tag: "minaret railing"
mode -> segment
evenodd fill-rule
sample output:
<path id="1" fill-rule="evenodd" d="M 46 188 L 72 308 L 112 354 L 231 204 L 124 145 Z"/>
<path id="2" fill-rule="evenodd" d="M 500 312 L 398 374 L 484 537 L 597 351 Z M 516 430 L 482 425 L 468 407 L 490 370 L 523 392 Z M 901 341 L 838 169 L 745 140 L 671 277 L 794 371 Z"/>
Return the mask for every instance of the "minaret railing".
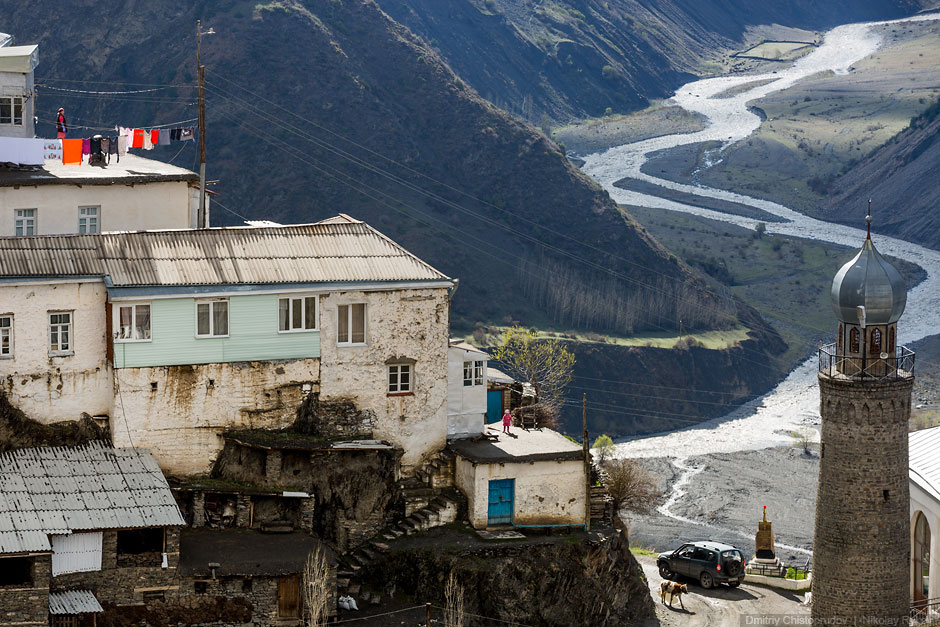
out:
<path id="1" fill-rule="evenodd" d="M 825 345 L 821 345 L 818 350 L 818 371 L 830 377 L 864 380 L 888 380 L 905 379 L 913 376 L 915 363 L 915 352 L 904 346 L 897 346 L 893 354 L 883 354 L 877 357 L 861 355 L 851 355 L 838 352 L 836 344 L 832 343 Z"/>

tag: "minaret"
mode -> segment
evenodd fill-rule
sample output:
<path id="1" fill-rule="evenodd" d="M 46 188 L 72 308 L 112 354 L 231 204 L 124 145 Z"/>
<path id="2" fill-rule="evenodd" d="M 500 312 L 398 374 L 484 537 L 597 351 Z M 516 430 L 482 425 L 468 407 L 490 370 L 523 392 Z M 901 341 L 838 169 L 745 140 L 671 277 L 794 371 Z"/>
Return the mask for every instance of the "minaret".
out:
<path id="1" fill-rule="evenodd" d="M 830 295 L 839 326 L 835 343 L 820 348 L 818 381 L 820 387 L 821 443 L 814 546 L 812 616 L 817 624 L 902 625 L 909 618 L 910 540 L 908 468 L 908 429 L 915 354 L 905 347 L 896 346 L 897 323 L 906 305 L 906 285 L 898 271 L 877 252 L 871 240 L 869 207 L 868 236 L 857 255 L 836 273 Z M 835 618 L 846 622 L 824 622 Z"/>

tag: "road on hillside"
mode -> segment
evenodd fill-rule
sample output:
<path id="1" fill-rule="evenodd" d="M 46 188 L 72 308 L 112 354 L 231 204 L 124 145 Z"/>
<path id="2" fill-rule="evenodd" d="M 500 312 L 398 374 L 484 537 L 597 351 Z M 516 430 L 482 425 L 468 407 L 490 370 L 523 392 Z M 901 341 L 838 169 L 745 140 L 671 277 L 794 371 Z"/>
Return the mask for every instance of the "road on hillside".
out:
<path id="1" fill-rule="evenodd" d="M 689 594 L 683 595 L 684 611 L 676 600 L 671 609 L 660 602 L 660 585 L 663 579 L 659 574 L 654 557 L 636 556 L 648 580 L 651 594 L 657 607 L 657 624 L 663 627 L 700 627 L 722 625 L 733 626 L 746 625 L 746 616 L 763 617 L 770 615 L 809 616 L 810 607 L 802 604 L 803 595 L 744 583 L 736 589 L 722 586 L 708 590 L 704 589 L 694 581 L 684 578 L 680 581 L 688 584 Z M 799 624 L 795 620 L 790 624 Z"/>

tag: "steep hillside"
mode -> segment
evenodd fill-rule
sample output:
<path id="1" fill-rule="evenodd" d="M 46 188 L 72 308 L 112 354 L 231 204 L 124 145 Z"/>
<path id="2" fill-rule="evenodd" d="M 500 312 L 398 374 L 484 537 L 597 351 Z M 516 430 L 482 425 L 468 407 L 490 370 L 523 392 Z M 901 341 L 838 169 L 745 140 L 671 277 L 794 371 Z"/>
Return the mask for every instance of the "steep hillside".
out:
<path id="1" fill-rule="evenodd" d="M 842 23 L 897 17 L 915 12 L 922 3 L 915 0 L 830 0 L 826 2 L 807 0 L 756 3 L 745 0 L 659 0 L 655 2 L 640 0 L 376 0 L 389 15 L 429 41 L 458 74 L 492 102 L 535 123 L 545 116 L 556 121 L 602 115 L 609 106 L 615 113 L 635 110 L 652 98 L 668 97 L 677 86 L 701 70 L 703 61 L 737 45 L 748 25 L 775 24 L 819 30 Z"/>
<path id="2" fill-rule="evenodd" d="M 863 208 L 868 198 L 872 199 L 874 220 L 873 230 L 902 238 L 935 248 L 940 248 L 940 217 L 935 209 L 940 205 L 940 134 L 940 100 L 933 106 L 912 121 L 909 127 L 834 181 L 829 201 L 822 211 L 826 219 L 857 224 L 858 208 Z M 855 208 L 848 216 L 847 208 Z"/>
<path id="3" fill-rule="evenodd" d="M 709 292 L 702 281 L 617 210 L 604 192 L 568 163 L 557 147 L 532 127 L 514 119 L 476 95 L 420 39 L 388 18 L 371 0 L 303 4 L 294 0 L 258 6 L 243 2 L 198 2 L 184 9 L 165 1 L 138 3 L 83 2 L 65 7 L 42 0 L 13 10 L 5 28 L 16 32 L 19 41 L 40 43 L 39 98 L 40 132 L 50 136 L 52 111 L 64 104 L 74 123 L 96 126 L 153 124 L 193 118 L 193 27 L 198 17 L 218 33 L 203 40 L 203 61 L 208 67 L 209 179 L 220 179 L 214 222 L 239 223 L 240 217 L 304 223 L 344 212 L 364 219 L 462 283 L 455 300 L 454 322 L 465 328 L 478 321 L 510 321 L 623 332 L 674 327 L 679 316 L 687 326 L 707 328 L 732 324 L 736 305 Z M 195 147 L 185 145 L 175 162 L 192 167 Z M 94 91 L 158 90 L 129 94 L 75 93 L 63 89 Z M 172 145 L 149 154 L 169 160 L 178 148 Z M 100 37 L 100 24 L 122 24 L 109 37 Z"/>

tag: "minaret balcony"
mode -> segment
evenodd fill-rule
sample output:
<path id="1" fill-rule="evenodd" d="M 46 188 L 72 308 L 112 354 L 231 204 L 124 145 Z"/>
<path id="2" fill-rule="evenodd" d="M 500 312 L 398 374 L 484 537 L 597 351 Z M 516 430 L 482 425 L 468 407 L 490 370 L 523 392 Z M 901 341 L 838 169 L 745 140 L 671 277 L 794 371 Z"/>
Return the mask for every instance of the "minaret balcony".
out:
<path id="1" fill-rule="evenodd" d="M 835 342 L 818 347 L 818 370 L 821 376 L 846 380 L 863 380 L 870 381 L 908 379 L 914 376 L 915 352 L 904 346 L 897 346 L 892 353 L 882 353 L 876 356 L 838 352 Z"/>

